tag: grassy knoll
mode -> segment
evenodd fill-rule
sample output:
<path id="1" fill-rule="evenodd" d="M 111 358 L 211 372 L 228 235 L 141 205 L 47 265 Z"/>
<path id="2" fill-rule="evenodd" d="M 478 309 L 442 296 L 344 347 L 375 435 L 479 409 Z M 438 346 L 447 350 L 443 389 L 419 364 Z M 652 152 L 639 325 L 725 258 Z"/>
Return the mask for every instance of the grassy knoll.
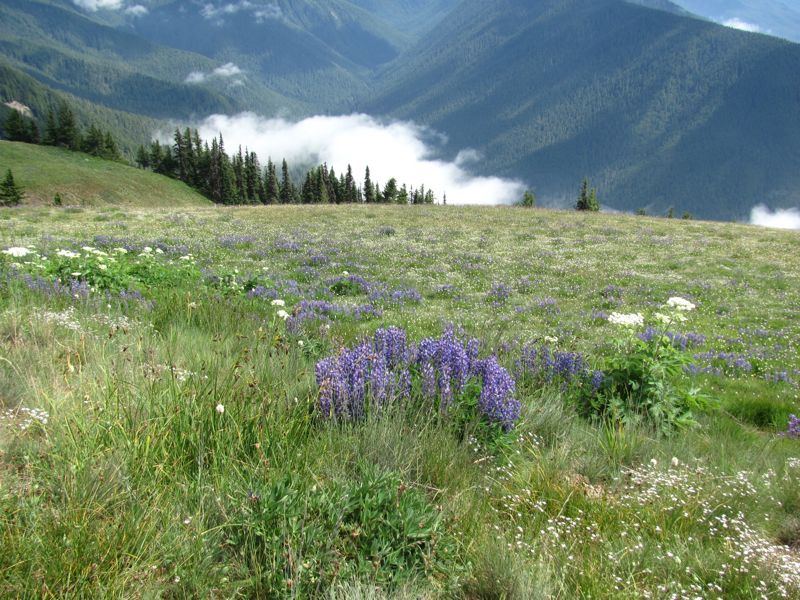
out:
<path id="1" fill-rule="evenodd" d="M 735 225 L 537 210 L 443 207 L 307 207 L 143 209 L 120 206 L 111 210 L 27 208 L 0 210 L 0 548 L 0 595 L 12 597 L 439 598 L 792 598 L 800 594 L 800 440 L 786 434 L 791 414 L 800 413 L 800 266 L 796 259 L 797 233 Z M 475 348 L 463 387 L 451 367 Z M 383 342 L 358 347 L 382 328 Z M 360 372 L 370 383 L 357 395 Z"/>
<path id="2" fill-rule="evenodd" d="M 12 142 L 0 141 L 0 169 L 4 174 L 10 167 L 18 184 L 24 189 L 26 205 L 52 205 L 55 194 L 59 192 L 64 205 L 96 206 L 121 205 L 147 207 L 182 207 L 206 205 L 210 202 L 181 182 L 125 165 L 57 148 Z"/>

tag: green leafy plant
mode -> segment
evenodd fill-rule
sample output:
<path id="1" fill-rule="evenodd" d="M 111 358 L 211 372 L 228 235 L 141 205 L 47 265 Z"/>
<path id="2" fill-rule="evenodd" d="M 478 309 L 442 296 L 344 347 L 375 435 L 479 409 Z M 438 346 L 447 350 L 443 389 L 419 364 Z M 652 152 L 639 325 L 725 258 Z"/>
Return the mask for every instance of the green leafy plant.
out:
<path id="1" fill-rule="evenodd" d="M 408 487 L 395 475 L 367 469 L 358 481 L 311 485 L 294 475 L 286 475 L 267 484 L 261 490 L 247 493 L 242 523 L 231 528 L 229 543 L 262 569 L 258 592 L 279 598 L 290 592 L 303 597 L 313 596 L 326 589 L 336 580 L 367 579 L 389 588 L 420 576 L 449 573 L 454 555 L 454 542 L 438 510 L 429 503 L 423 493 Z"/>
<path id="2" fill-rule="evenodd" d="M 674 430 L 697 425 L 692 412 L 707 408 L 712 402 L 699 389 L 686 383 L 683 370 L 688 363 L 687 355 L 672 345 L 666 336 L 656 335 L 648 340 L 634 338 L 627 340 L 614 340 L 605 361 L 602 381 L 594 393 L 585 392 L 581 397 L 581 405 L 585 412 L 604 421 L 645 422 L 664 434 L 671 434 Z"/>

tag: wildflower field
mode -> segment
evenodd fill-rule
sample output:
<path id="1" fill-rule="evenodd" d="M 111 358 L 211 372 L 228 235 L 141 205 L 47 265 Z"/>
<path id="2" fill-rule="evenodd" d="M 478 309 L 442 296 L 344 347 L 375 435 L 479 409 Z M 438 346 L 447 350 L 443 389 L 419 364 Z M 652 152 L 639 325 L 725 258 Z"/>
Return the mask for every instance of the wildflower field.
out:
<path id="1" fill-rule="evenodd" d="M 800 598 L 800 240 L 797 233 L 727 224 L 510 208 L 294 206 L 234 209 L 30 208 L 0 210 L 0 596 L 27 598 Z"/>

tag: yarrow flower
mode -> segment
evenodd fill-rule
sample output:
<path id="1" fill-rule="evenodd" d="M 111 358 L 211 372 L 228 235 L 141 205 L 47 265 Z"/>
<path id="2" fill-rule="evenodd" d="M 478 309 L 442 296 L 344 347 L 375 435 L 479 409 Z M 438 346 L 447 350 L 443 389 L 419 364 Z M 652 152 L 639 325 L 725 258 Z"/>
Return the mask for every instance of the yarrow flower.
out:
<path id="1" fill-rule="evenodd" d="M 1 252 L 2 253 L 15 258 L 21 258 L 29 255 L 35 253 L 35 251 L 31 249 L 24 247 L 11 247 Z"/>
<path id="2" fill-rule="evenodd" d="M 276 315 L 284 320 L 290 319 L 290 315 L 287 311 L 283 310 L 278 310 L 276 314 L 278 314 Z"/>
<path id="3" fill-rule="evenodd" d="M 73 258 L 78 258 L 81 254 L 68 250 L 61 249 L 56 252 L 56 255 L 59 256 L 72 259 Z"/>
<path id="4" fill-rule="evenodd" d="M 216 405 L 215 409 L 218 414 L 224 414 L 225 410 L 225 409 L 224 405 L 220 403 Z"/>
<path id="5" fill-rule="evenodd" d="M 673 308 L 680 311 L 693 311 L 697 306 L 690 301 L 680 297 L 672 297 L 667 300 L 666 306 Z"/>
<path id="6" fill-rule="evenodd" d="M 638 313 L 631 313 L 627 314 L 614 312 L 608 317 L 608 322 L 617 325 L 634 327 L 632 326 L 640 326 L 644 324 L 644 318 L 642 314 Z"/>
<path id="7" fill-rule="evenodd" d="M 275 299 L 271 301 L 271 305 L 274 306 L 284 307 L 286 303 L 285 302 L 284 300 L 280 299 Z"/>

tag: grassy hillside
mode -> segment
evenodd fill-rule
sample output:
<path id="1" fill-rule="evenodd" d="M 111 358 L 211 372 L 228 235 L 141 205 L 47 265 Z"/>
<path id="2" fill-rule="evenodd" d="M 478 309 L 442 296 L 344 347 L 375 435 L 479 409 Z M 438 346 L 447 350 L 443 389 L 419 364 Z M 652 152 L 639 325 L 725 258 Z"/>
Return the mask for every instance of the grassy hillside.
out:
<path id="1" fill-rule="evenodd" d="M 150 172 L 83 154 L 56 148 L 0 141 L 0 170 L 4 174 L 10 167 L 18 184 L 24 188 L 25 196 L 24 204 L 51 204 L 56 191 L 60 194 L 64 205 L 99 206 L 109 205 L 151 207 L 184 207 L 210 204 L 207 200 L 182 183 Z"/>
<path id="2" fill-rule="evenodd" d="M 448 134 L 453 150 L 471 146 L 483 151 L 485 172 L 523 176 L 546 201 L 572 200 L 581 178 L 588 175 L 599 188 L 600 200 L 616 208 L 632 210 L 642 207 L 663 214 L 670 206 L 708 217 L 732 219 L 745 217 L 752 206 L 763 201 L 776 206 L 795 206 L 800 200 L 800 113 L 794 81 L 800 69 L 800 46 L 766 36 L 745 33 L 698 20 L 615 0 L 502 0 L 491 2 L 464 0 L 440 26 L 385 73 L 383 93 L 367 109 L 422 121 Z"/>
<path id="3" fill-rule="evenodd" d="M 738 225 L 516 208 L 372 206 L 117 209 L 111 223 L 103 210 L 0 209 L 0 597 L 282 598 L 320 600 L 474 600 L 713 598 L 800 598 L 800 421 L 789 430 L 790 414 L 800 414 L 800 268 L 797 233 Z"/>

